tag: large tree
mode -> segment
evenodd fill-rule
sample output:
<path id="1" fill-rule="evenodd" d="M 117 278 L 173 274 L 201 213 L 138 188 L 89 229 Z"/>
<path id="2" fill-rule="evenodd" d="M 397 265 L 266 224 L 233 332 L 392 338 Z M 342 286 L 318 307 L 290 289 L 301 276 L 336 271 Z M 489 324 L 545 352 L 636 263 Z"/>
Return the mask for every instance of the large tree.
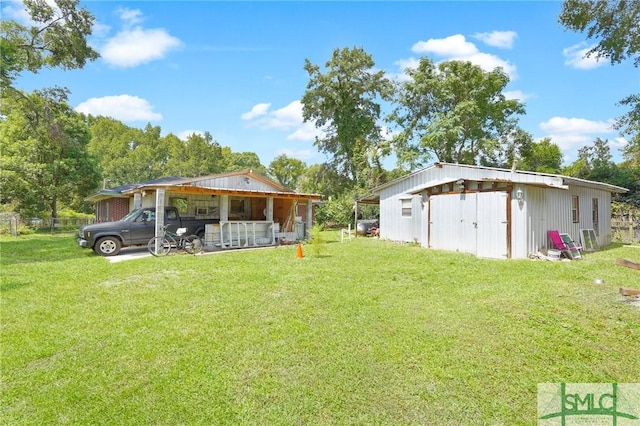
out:
<path id="1" fill-rule="evenodd" d="M 336 171 L 349 179 L 354 187 L 365 188 L 372 184 L 369 174 L 372 165 L 380 164 L 379 158 L 384 154 L 380 147 L 383 138 L 380 124 L 381 110 L 380 102 L 391 100 L 393 93 L 393 84 L 385 76 L 384 71 L 375 71 L 373 58 L 361 48 L 344 48 L 334 50 L 332 57 L 325 65 L 326 71 L 322 71 L 318 65 L 313 64 L 307 59 L 304 67 L 309 75 L 309 81 L 302 100 L 304 121 L 312 121 L 324 131 L 324 136 L 316 138 L 315 144 L 321 152 L 326 153 L 332 157 L 331 165 Z"/>
<path id="2" fill-rule="evenodd" d="M 301 192 L 310 193 L 322 194 L 325 199 L 334 198 L 345 192 L 345 188 L 349 188 L 349 179 L 343 175 L 336 172 L 336 170 L 327 164 L 313 164 L 307 168 L 298 181 L 298 188 Z"/>
<path id="3" fill-rule="evenodd" d="M 562 169 L 563 156 L 560 147 L 549 138 L 545 138 L 537 142 L 533 142 L 526 154 L 521 156 L 518 168 L 520 169 L 538 172 L 556 174 L 561 173 Z"/>
<path id="4" fill-rule="evenodd" d="M 623 187 L 629 189 L 628 193 L 616 195 L 616 199 L 636 206 L 640 206 L 640 168 L 628 162 L 624 162 L 620 164 L 613 162 L 610 150 L 609 141 L 605 139 L 596 138 L 591 146 L 583 146 L 578 151 L 578 158 L 571 164 L 563 169 L 563 174 L 589 180 L 607 183 Z"/>
<path id="5" fill-rule="evenodd" d="M 629 58 L 633 58 L 636 66 L 640 65 L 640 29 L 640 2 L 636 0 L 565 0 L 562 6 L 562 10 L 559 19 L 562 24 L 569 29 L 580 32 L 587 31 L 587 37 L 600 40 L 597 45 L 592 48 L 589 54 L 594 54 L 598 57 L 609 59 L 612 64 L 619 63 Z"/>
<path id="6" fill-rule="evenodd" d="M 42 68 L 60 67 L 64 69 L 82 68 L 88 60 L 94 60 L 99 57 L 98 53 L 87 44 L 87 37 L 91 34 L 94 18 L 85 8 L 78 8 L 79 0 L 56 0 L 52 1 L 36 0 L 22 0 L 32 22 L 26 25 L 10 20 L 0 20 L 0 88 L 4 90 L 13 87 L 13 83 L 20 73 L 26 70 L 36 73 Z"/>
<path id="7" fill-rule="evenodd" d="M 257 154 L 253 152 L 233 152 L 230 147 L 223 147 L 221 153 L 222 153 L 221 168 L 221 172 L 233 172 L 248 169 L 252 170 L 263 175 L 267 175 L 267 168 L 261 163 Z"/>
<path id="8" fill-rule="evenodd" d="M 269 165 L 268 170 L 269 175 L 282 185 L 291 189 L 297 189 L 298 185 L 298 181 L 304 173 L 306 169 L 306 164 L 301 160 L 289 157 L 284 154 L 278 155 L 280 156 L 275 157 Z"/>
<path id="9" fill-rule="evenodd" d="M 95 162 L 88 153 L 87 146 L 90 139 L 89 128 L 83 116 L 75 111 L 67 104 L 66 91 L 59 89 L 49 89 L 23 95 L 18 98 L 6 98 L 4 115 L 0 123 L 1 158 L 0 163 L 0 182 L 2 189 L 3 202 L 14 202 L 25 215 L 36 216 L 49 212 L 53 218 L 57 217 L 58 203 L 70 203 L 89 193 L 97 187 L 100 179 Z"/>
<path id="10" fill-rule="evenodd" d="M 134 182 L 132 174 L 136 168 L 131 159 L 130 154 L 133 148 L 134 142 L 141 130 L 130 127 L 115 119 L 101 116 L 95 117 L 90 116 L 88 119 L 91 135 L 91 139 L 89 143 L 88 150 L 98 161 L 99 167 L 105 184 L 113 187 Z"/>
<path id="11" fill-rule="evenodd" d="M 222 172 L 222 148 L 218 142 L 214 140 L 212 136 L 208 131 L 203 134 L 193 133 L 184 141 L 171 134 L 166 137 L 169 147 L 169 160 L 165 172 L 169 175 L 192 177 L 218 173 Z"/>
<path id="12" fill-rule="evenodd" d="M 438 161 L 465 164 L 494 164 L 507 147 L 501 144 L 516 128 L 516 115 L 524 112 L 524 106 L 516 100 L 506 99 L 503 92 L 510 79 L 502 69 L 487 72 L 470 62 L 458 61 L 442 62 L 436 66 L 428 57 L 422 57 L 416 69 L 406 69 L 409 79 L 401 84 L 397 101 L 398 106 L 390 116 L 390 120 L 398 124 L 402 130 L 395 135 L 394 142 L 400 163 L 406 165 L 411 169 L 421 167 L 434 155 Z"/>
<path id="13" fill-rule="evenodd" d="M 588 38 L 599 40 L 589 53 L 601 58 L 609 59 L 613 65 L 632 58 L 636 67 L 640 66 L 640 1 L 636 0 L 565 0 L 559 18 L 560 22 L 569 29 L 581 32 L 586 32 Z M 621 105 L 629 107 L 630 111 L 619 119 L 616 126 L 624 135 L 629 137 L 629 143 L 623 152 L 627 160 L 640 166 L 640 94 L 632 94 L 620 101 Z"/>

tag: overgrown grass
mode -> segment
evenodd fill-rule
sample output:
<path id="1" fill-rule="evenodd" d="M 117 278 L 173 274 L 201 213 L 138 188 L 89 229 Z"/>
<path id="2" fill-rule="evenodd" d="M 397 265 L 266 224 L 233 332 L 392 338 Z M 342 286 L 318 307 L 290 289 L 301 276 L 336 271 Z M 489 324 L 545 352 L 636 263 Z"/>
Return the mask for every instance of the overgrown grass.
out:
<path id="1" fill-rule="evenodd" d="M 640 287 L 640 272 L 614 265 L 617 257 L 640 260 L 640 247 L 616 246 L 571 262 L 495 261 L 363 238 L 340 244 L 336 233 L 325 233 L 326 245 L 318 258 L 305 252 L 305 259 L 296 259 L 296 246 L 198 256 L 183 255 L 112 263 L 76 246 L 72 236 L 35 235 L 1 240 L 2 392 L 0 424 L 330 424 L 422 424 L 535 424 L 538 382 L 637 382 L 640 375 L 640 309 L 620 300 L 619 286 Z M 605 285 L 593 284 L 595 278 L 605 279 Z"/>

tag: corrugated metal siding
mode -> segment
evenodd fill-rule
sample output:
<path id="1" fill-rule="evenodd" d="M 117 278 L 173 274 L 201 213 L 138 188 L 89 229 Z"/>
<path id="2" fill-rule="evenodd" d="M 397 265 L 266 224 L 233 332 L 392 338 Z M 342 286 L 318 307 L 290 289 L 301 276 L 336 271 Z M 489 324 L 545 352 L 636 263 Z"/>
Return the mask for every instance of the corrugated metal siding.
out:
<path id="1" fill-rule="evenodd" d="M 508 257 L 507 248 L 507 193 L 503 192 L 486 192 L 477 194 L 477 241 L 476 256 L 497 259 L 505 259 Z"/>
<path id="2" fill-rule="evenodd" d="M 419 229 L 414 228 L 421 226 L 419 222 L 422 215 L 422 209 L 417 207 L 419 196 L 414 197 L 404 194 L 398 194 L 380 202 L 380 233 L 382 238 L 392 239 L 396 241 L 410 242 L 414 242 L 414 237 L 420 233 Z M 411 217 L 402 217 L 402 199 L 412 198 L 412 213 Z"/>
<path id="3" fill-rule="evenodd" d="M 475 193 L 470 197 L 461 197 L 461 194 L 442 194 L 430 196 L 430 204 L 431 214 L 429 228 L 431 233 L 430 244 L 431 248 L 454 251 L 458 250 L 461 251 L 475 254 L 475 236 L 471 242 L 469 237 L 473 234 L 471 227 L 475 218 L 469 218 L 464 215 L 473 212 L 475 217 Z"/>
<path id="4" fill-rule="evenodd" d="M 267 184 L 267 183 L 242 175 L 237 175 L 233 176 L 226 176 L 202 180 L 194 182 L 194 186 L 209 188 L 217 188 L 232 189 L 256 191 L 281 191 L 281 189 Z"/>
<path id="5" fill-rule="evenodd" d="M 530 254 L 547 247 L 547 230 L 554 229 L 570 234 L 575 241 L 580 241 L 580 229 L 592 229 L 591 206 L 592 198 L 599 198 L 599 229 L 598 242 L 601 247 L 610 244 L 611 210 L 611 194 L 608 190 L 579 186 L 563 187 L 563 177 L 538 175 L 533 173 L 512 173 L 507 170 L 496 170 L 447 164 L 440 167 L 435 166 L 419 171 L 379 189 L 381 237 L 389 239 L 410 242 L 418 240 L 425 246 L 429 240 L 427 220 L 429 213 L 427 205 L 420 207 L 420 214 L 416 211 L 420 202 L 414 199 L 412 218 L 402 217 L 400 200 L 434 183 L 461 178 L 467 181 L 514 182 L 511 205 L 511 258 L 525 258 Z M 573 224 L 571 213 L 571 195 L 578 195 L 580 199 L 580 222 Z M 524 191 L 524 205 L 520 207 L 514 194 L 519 187 Z M 451 220 L 459 215 L 450 215 L 439 220 Z"/>
<path id="6" fill-rule="evenodd" d="M 549 213 L 547 206 L 547 200 L 546 193 L 551 190 L 535 187 L 527 187 L 525 190 L 525 204 L 527 207 L 526 224 L 526 228 L 522 230 L 525 237 L 527 251 L 526 255 L 532 253 L 536 253 L 547 247 L 547 236 L 548 226 L 547 217 Z M 559 193 L 566 192 L 561 190 L 552 190 Z"/>

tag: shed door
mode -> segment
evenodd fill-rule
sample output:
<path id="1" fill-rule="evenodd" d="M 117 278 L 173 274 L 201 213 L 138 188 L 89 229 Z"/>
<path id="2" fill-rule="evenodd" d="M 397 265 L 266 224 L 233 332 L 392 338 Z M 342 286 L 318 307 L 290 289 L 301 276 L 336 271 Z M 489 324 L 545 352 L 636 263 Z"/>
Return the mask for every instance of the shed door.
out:
<path id="1" fill-rule="evenodd" d="M 507 192 L 483 192 L 481 193 L 446 194 L 430 196 L 429 246 L 432 248 L 469 253 L 482 257 L 493 258 L 507 258 L 507 216 L 506 212 L 507 200 Z"/>
<path id="2" fill-rule="evenodd" d="M 483 193 L 478 193 L 477 214 L 477 256 L 489 258 L 507 258 L 508 254 L 507 249 L 507 192 L 485 192 Z"/>
<path id="3" fill-rule="evenodd" d="M 461 194 L 444 194 L 431 196 L 429 206 L 430 210 L 429 237 L 429 244 L 430 248 L 464 252 L 475 254 L 477 245 L 475 228 L 476 224 L 476 193 L 465 193 Z"/>

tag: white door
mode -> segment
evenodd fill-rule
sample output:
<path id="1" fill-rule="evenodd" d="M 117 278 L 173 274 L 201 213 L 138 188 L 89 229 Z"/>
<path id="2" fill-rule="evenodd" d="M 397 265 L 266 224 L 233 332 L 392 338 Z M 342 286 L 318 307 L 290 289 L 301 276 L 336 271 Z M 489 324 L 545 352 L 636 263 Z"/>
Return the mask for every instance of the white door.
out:
<path id="1" fill-rule="evenodd" d="M 476 255 L 480 257 L 491 258 L 507 258 L 508 255 L 507 250 L 507 192 L 484 192 L 478 193 L 477 212 L 477 244 Z"/>
<path id="2" fill-rule="evenodd" d="M 507 219 L 506 215 L 507 197 L 506 192 L 483 192 L 481 193 L 451 194 L 434 195 L 430 197 L 429 247 L 439 249 L 469 253 L 482 257 L 491 258 L 507 258 Z"/>
<path id="3" fill-rule="evenodd" d="M 466 252 L 475 254 L 476 248 L 475 216 L 476 206 L 476 193 L 468 194 L 447 194 L 435 195 L 430 197 L 429 247 L 437 249 Z"/>

